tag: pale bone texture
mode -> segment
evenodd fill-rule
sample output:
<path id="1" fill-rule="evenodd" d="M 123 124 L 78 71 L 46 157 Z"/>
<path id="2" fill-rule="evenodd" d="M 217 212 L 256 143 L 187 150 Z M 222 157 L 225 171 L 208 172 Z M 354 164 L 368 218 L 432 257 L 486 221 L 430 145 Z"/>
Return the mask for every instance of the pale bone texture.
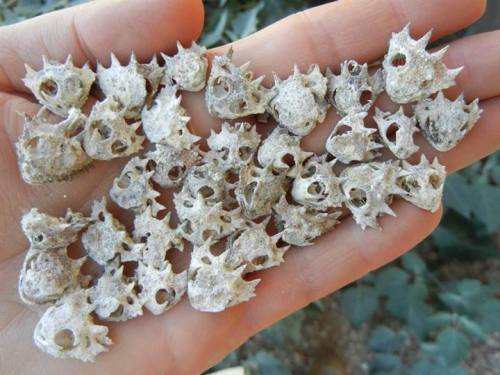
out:
<path id="1" fill-rule="evenodd" d="M 39 184 L 58 181 L 64 181 L 85 170 L 91 165 L 92 161 L 82 147 L 82 133 L 85 126 L 86 116 L 78 109 L 74 108 L 69 110 L 67 118 L 57 123 L 52 123 L 49 119 L 49 114 L 47 108 L 43 107 L 33 118 L 24 114 L 24 128 L 22 134 L 16 144 L 16 148 L 21 175 L 26 182 L 32 184 Z"/>
<path id="2" fill-rule="evenodd" d="M 137 282 L 139 286 L 140 290 L 138 297 L 142 305 L 148 309 L 153 314 L 158 315 L 168 310 L 178 303 L 187 290 L 187 270 L 177 274 L 173 272 L 171 264 L 166 262 L 164 267 L 160 269 L 156 268 L 152 264 L 146 265 L 139 261 L 136 273 Z"/>
<path id="3" fill-rule="evenodd" d="M 410 35 L 410 25 L 408 24 L 403 30 L 397 33 L 393 33 L 389 43 L 389 49 L 383 61 L 383 66 L 386 78 L 385 90 L 394 103 L 404 104 L 423 99 L 439 91 L 450 87 L 455 84 L 455 79 L 463 68 L 448 69 L 442 60 L 448 48 L 447 46 L 434 53 L 430 53 L 426 51 L 426 47 L 431 38 L 432 31 L 427 32 L 420 40 L 414 40 Z"/>
<path id="4" fill-rule="evenodd" d="M 65 247 L 78 240 L 78 234 L 89 225 L 89 220 L 79 213 L 67 208 L 65 216 L 60 218 L 51 216 L 45 213 L 39 212 L 37 208 L 33 208 L 22 217 L 21 224 L 23 232 L 30 242 L 32 249 L 55 249 Z"/>
<path id="5" fill-rule="evenodd" d="M 94 159 L 103 160 L 110 160 L 116 158 L 129 156 L 141 150 L 144 137 L 136 133 L 141 123 L 139 122 L 128 124 L 124 116 L 124 110 L 118 102 L 112 97 L 108 97 L 104 101 L 96 103 L 93 107 L 88 119 L 84 135 L 83 143 L 84 148 L 88 155 Z"/>
<path id="6" fill-rule="evenodd" d="M 238 202 L 242 209 L 244 216 L 250 219 L 254 219 L 263 216 L 272 214 L 272 207 L 285 193 L 285 188 L 288 182 L 284 173 L 274 173 L 271 166 L 262 168 L 257 166 L 252 163 L 249 163 L 241 168 L 235 194 Z"/>
<path id="7" fill-rule="evenodd" d="M 267 234 L 266 228 L 270 220 L 270 216 L 262 222 L 258 224 L 252 223 L 244 229 L 233 234 L 229 237 L 225 257 L 226 266 L 232 269 L 237 269 L 245 264 L 244 273 L 266 269 L 276 266 L 284 262 L 284 255 L 290 246 L 279 247 L 277 244 L 283 235 L 280 232 L 272 236 Z"/>
<path id="8" fill-rule="evenodd" d="M 23 216 L 21 222 L 22 230 L 30 242 L 30 247 L 25 257 L 21 270 L 18 287 L 21 300 L 27 304 L 43 304 L 55 302 L 69 290 L 76 288 L 87 281 L 80 273 L 80 268 L 87 258 L 71 259 L 67 253 L 67 246 L 77 241 L 79 232 L 86 228 L 89 222 L 84 216 L 69 209 L 64 217 L 58 218 L 39 212 L 35 207 Z"/>
<path id="9" fill-rule="evenodd" d="M 100 201 L 95 201 L 92 206 L 92 216 L 93 222 L 83 234 L 81 240 L 84 247 L 90 257 L 98 264 L 104 266 L 108 264 L 114 260 L 116 256 L 119 256 L 120 261 L 124 262 L 131 261 L 137 261 L 141 256 L 144 244 L 136 244 L 127 232 L 123 224 L 113 217 L 106 207 L 107 202 L 105 198 Z"/>
<path id="10" fill-rule="evenodd" d="M 180 222 L 179 227 L 179 231 L 184 238 L 194 244 L 200 246 L 208 240 L 216 240 L 224 238 L 236 230 L 244 226 L 245 222 L 242 217 L 240 207 L 229 211 L 223 207 L 223 202 L 213 203 L 207 202 L 200 193 L 194 197 L 186 190 L 184 189 L 175 195 L 174 202 Z"/>
<path id="11" fill-rule="evenodd" d="M 188 170 L 192 167 L 198 164 L 201 160 L 201 152 L 198 147 L 194 146 L 193 149 L 177 149 L 171 146 L 157 143 L 154 149 L 145 154 L 149 161 L 153 163 L 154 169 L 153 181 L 165 188 L 171 188 L 181 186 Z"/>
<path id="12" fill-rule="evenodd" d="M 326 142 L 326 150 L 342 163 L 348 164 L 353 161 L 368 161 L 378 156 L 377 150 L 384 146 L 374 141 L 374 133 L 376 133 L 376 129 L 365 127 L 364 120 L 367 116 L 367 112 L 359 112 L 361 113 L 351 114 L 343 117 L 336 125 Z"/>
<path id="13" fill-rule="evenodd" d="M 190 132 L 187 125 L 190 119 L 186 111 L 181 105 L 181 96 L 176 96 L 177 86 L 165 86 L 159 93 L 155 99 L 151 108 L 144 108 L 142 114 L 142 125 L 147 138 L 154 143 L 165 144 L 177 149 L 191 149 L 194 143 L 201 138 Z"/>
<path id="14" fill-rule="evenodd" d="M 471 104 L 466 104 L 462 93 L 454 102 L 446 98 L 443 93 L 439 92 L 435 99 L 427 98 L 417 103 L 414 109 L 416 118 L 424 136 L 429 143 L 437 150 L 443 152 L 447 151 L 455 147 L 472 128 L 480 118 L 482 111 L 479 107 L 479 100 L 475 99 Z"/>
<path id="15" fill-rule="evenodd" d="M 341 71 L 339 75 L 335 75 L 327 68 L 326 75 L 328 82 L 328 100 L 335 108 L 340 115 L 344 116 L 349 114 L 368 111 L 384 88 L 384 74 L 382 69 L 378 69 L 373 75 L 369 75 L 368 68 L 368 63 L 360 64 L 354 60 L 346 61 L 341 64 Z"/>
<path id="16" fill-rule="evenodd" d="M 274 207 L 274 219 L 277 228 L 280 232 L 282 240 L 289 244 L 296 246 L 308 246 L 313 244 L 313 240 L 330 230 L 339 222 L 340 212 L 319 212 L 314 209 L 299 205 L 295 205 L 288 203 L 284 195 Z"/>
<path id="17" fill-rule="evenodd" d="M 54 113 L 61 116 L 67 116 L 71 108 L 81 108 L 87 100 L 90 90 L 95 79 L 95 74 L 86 63 L 82 68 L 74 67 L 71 55 L 70 55 L 63 64 L 56 61 L 52 61 L 43 56 L 43 66 L 41 70 L 37 71 L 33 70 L 30 66 L 26 65 L 26 75 L 22 82 L 30 89 L 39 103 L 45 106 Z"/>
<path id="18" fill-rule="evenodd" d="M 130 119 L 137 119 L 140 115 L 142 109 L 146 102 L 147 93 L 146 86 L 146 78 L 140 73 L 145 70 L 137 61 L 135 55 L 132 53 L 129 63 L 123 67 L 115 55 L 111 52 L 111 66 L 107 68 L 103 67 L 99 62 L 97 65 L 97 80 L 100 88 L 106 97 L 113 97 L 123 110 L 125 118 Z"/>
<path id="19" fill-rule="evenodd" d="M 166 208 L 155 200 L 161 194 L 152 187 L 151 179 L 155 172 L 148 169 L 148 164 L 149 160 L 145 158 L 134 157 L 125 165 L 120 175 L 114 179 L 112 188 L 110 190 L 110 196 L 114 202 L 118 204 L 121 208 L 129 209 L 136 213 L 140 213 L 150 206 L 154 216 L 161 210 Z"/>
<path id="20" fill-rule="evenodd" d="M 416 120 L 414 116 L 410 117 L 405 115 L 403 107 L 400 107 L 398 111 L 392 114 L 384 112 L 376 108 L 374 117 L 373 117 L 378 127 L 380 137 L 387 148 L 399 159 L 406 159 L 418 151 L 419 147 L 414 142 L 414 133 L 419 131 L 416 125 Z"/>
<path id="21" fill-rule="evenodd" d="M 419 164 L 413 165 L 405 161 L 402 162 L 402 170 L 396 183 L 406 192 L 400 196 L 418 207 L 435 213 L 440 207 L 446 175 L 446 168 L 440 164 L 437 158 L 434 158 L 433 162 L 429 163 L 428 159 L 422 154 Z"/>
<path id="22" fill-rule="evenodd" d="M 207 204 L 212 204 L 223 201 L 224 206 L 231 206 L 235 204 L 235 199 L 232 193 L 235 188 L 235 184 L 232 180 L 234 173 L 230 170 L 225 170 L 219 162 L 218 156 L 212 150 L 204 155 L 202 163 L 191 168 L 185 178 L 183 189 L 189 191 L 192 197 L 197 197 L 199 194 Z"/>
<path id="23" fill-rule="evenodd" d="M 224 122 L 219 133 L 217 133 L 212 130 L 210 135 L 207 140 L 208 147 L 214 152 L 214 156 L 218 162 L 218 165 L 224 170 L 236 170 L 251 160 L 260 144 L 261 140 L 261 136 L 257 132 L 254 125 L 244 122 L 239 122 L 233 125 L 229 124 L 228 122 Z"/>
<path id="24" fill-rule="evenodd" d="M 91 314 L 95 307 L 88 303 L 88 292 L 85 290 L 77 289 L 72 293 L 64 297 L 55 304 L 47 309 L 36 326 L 34 332 L 34 341 L 38 348 L 56 357 L 63 358 L 75 358 L 87 362 L 94 362 L 96 356 L 100 353 L 108 350 L 105 345 L 112 345 L 111 339 L 107 337 L 108 331 L 107 327 L 95 324 Z"/>
<path id="25" fill-rule="evenodd" d="M 303 150 L 300 145 L 301 137 L 289 134 L 287 129 L 280 127 L 276 127 L 266 139 L 262 143 L 258 152 L 258 161 L 260 165 L 265 167 L 270 166 L 274 171 L 281 172 L 285 171 L 288 177 L 295 177 L 302 169 L 304 161 L 314 154 Z"/>
<path id="26" fill-rule="evenodd" d="M 340 184 L 341 180 L 337 177 L 333 169 L 336 161 L 327 161 L 327 155 L 321 156 L 313 156 L 307 161 L 301 173 L 294 179 L 291 191 L 291 195 L 294 200 L 302 205 L 320 210 L 324 210 L 335 207 L 340 207 L 344 201 L 344 197 L 340 188 Z"/>
<path id="27" fill-rule="evenodd" d="M 127 66 L 121 66 L 113 55 L 111 68 L 98 67 L 97 84 L 107 98 L 94 104 L 88 119 L 80 112 L 79 95 L 58 98 L 67 110 L 61 123 L 51 124 L 47 107 L 29 121 L 17 146 L 21 172 L 27 182 L 38 183 L 64 180 L 86 168 L 92 158 L 107 160 L 139 152 L 145 137 L 137 134 L 141 121 L 153 147 L 143 156 L 131 159 L 115 182 L 109 194 L 120 206 L 135 215 L 133 240 L 126 228 L 106 209 L 106 198 L 93 203 L 91 219 L 69 210 L 63 218 L 55 218 L 32 209 L 22 220 L 23 229 L 31 244 L 22 267 L 18 288 L 22 301 L 46 311 L 35 330 L 34 339 L 38 347 L 55 356 L 92 360 L 112 342 L 107 337 L 107 328 L 93 324 L 93 314 L 104 320 L 127 320 L 141 314 L 144 308 L 158 315 L 170 309 L 187 293 L 193 309 L 216 312 L 253 298 L 258 280 L 247 281 L 248 274 L 281 264 L 289 246 L 310 246 L 316 238 L 335 227 L 346 205 L 358 226 L 378 228 L 377 218 L 383 214 L 395 215 L 389 206 L 396 195 L 423 209 L 434 211 L 439 208 L 446 172 L 435 158 L 431 165 L 424 155 L 418 165 L 398 161 L 372 161 L 385 144 L 397 158 L 405 159 L 417 151 L 413 138 L 417 121 L 423 133 L 438 150 L 453 148 L 481 116 L 477 100 L 467 105 L 462 96 L 451 102 L 440 91 L 452 85 L 460 69 L 448 70 L 441 60 L 445 49 L 431 55 L 424 50 L 431 34 L 418 41 L 411 39 L 408 27 L 393 36 L 382 69 L 369 76 L 367 65 L 350 60 L 341 64 L 339 77 L 327 72 L 327 79 L 314 64 L 305 75 L 295 65 L 293 74 L 282 82 L 277 76 L 271 91 L 261 85 L 263 77 L 253 80 L 248 64 L 238 67 L 231 62 L 232 52 L 214 58 L 205 93 L 206 105 L 213 116 L 230 120 L 253 114 L 273 115 L 279 126 L 268 133 L 268 127 L 241 122 L 224 123 L 218 133 L 211 132 L 206 153 L 196 144 L 200 138 L 188 132 L 189 114 L 182 108 L 178 90 L 202 90 L 206 76 L 205 49 L 194 44 L 188 49 L 178 45 L 179 52 L 161 67 L 155 57 L 147 64 L 139 64 L 133 54 Z M 325 118 L 329 100 L 342 117 L 326 141 L 327 154 L 319 155 L 302 150 L 300 140 Z M 374 118 L 379 130 L 365 126 L 365 118 L 385 84 L 390 97 L 398 103 L 417 101 L 414 118 L 406 116 L 402 109 L 393 114 L 376 110 Z M 178 226 L 171 225 L 171 214 L 163 212 L 151 180 L 166 188 L 179 188 L 173 199 Z M 79 234 L 87 256 L 100 266 L 90 277 L 79 271 L 86 258 L 70 259 L 67 249 L 78 240 Z M 169 258 L 190 245 L 194 247 L 188 269 L 175 273 Z M 50 66 L 84 75 L 86 67 L 79 69 L 50 62 Z M 53 102 L 52 112 L 62 114 Z M 41 69 L 40 78 L 49 74 Z"/>
<path id="28" fill-rule="evenodd" d="M 165 69 L 158 64 L 157 56 L 155 54 L 149 63 L 145 64 L 138 64 L 138 72 L 145 78 L 146 86 L 146 91 L 145 106 L 151 105 L 152 101 L 158 92 L 158 90 L 163 80 L 164 74 Z"/>
<path id="29" fill-rule="evenodd" d="M 205 95 L 205 100 L 208 111 L 212 116 L 223 119 L 234 119 L 254 114 L 261 114 L 265 112 L 269 98 L 267 89 L 261 85 L 264 75 L 254 80 L 253 79 L 253 74 L 249 69 L 250 63 L 246 63 L 238 68 L 232 61 L 232 56 L 233 52 L 231 48 L 226 55 L 220 55 L 213 58 L 210 74 L 207 83 Z"/>
<path id="30" fill-rule="evenodd" d="M 318 65 L 312 65 L 306 74 L 301 73 L 298 66 L 294 64 L 293 74 L 283 81 L 274 73 L 274 85 L 270 92 L 270 98 L 268 109 L 278 123 L 280 125 L 286 128 L 295 135 L 304 136 L 310 133 L 317 125 L 325 119 L 328 106 L 325 96 L 327 91 L 327 79 L 322 74 Z"/>
<path id="31" fill-rule="evenodd" d="M 19 280 L 19 294 L 23 302 L 30 305 L 35 304 L 43 304 L 56 302 L 59 299 L 69 290 L 75 289 L 80 286 L 80 281 L 83 281 L 80 271 L 81 265 L 86 261 L 85 257 L 76 260 L 72 259 L 68 256 L 66 247 L 56 248 L 40 248 L 36 249 L 30 248 L 24 259 Z"/>
<path id="32" fill-rule="evenodd" d="M 108 267 L 100 277 L 95 285 L 89 289 L 89 298 L 91 303 L 95 308 L 96 315 L 101 319 L 108 321 L 125 321 L 136 317 L 142 315 L 142 306 L 137 297 L 135 290 L 135 282 L 131 280 L 127 280 L 123 273 L 123 266 L 118 268 Z"/>
<path id="33" fill-rule="evenodd" d="M 188 273 L 188 284 L 187 293 L 192 307 L 200 311 L 213 312 L 218 312 L 237 304 L 247 301 L 255 296 L 255 287 L 260 281 L 259 279 L 255 280 L 247 281 L 242 278 L 247 265 L 242 265 L 235 270 L 227 265 L 227 251 L 217 256 L 212 254 L 209 242 L 199 246 L 195 246 L 193 250 Z"/>
<path id="34" fill-rule="evenodd" d="M 170 220 L 171 214 L 169 213 L 162 219 L 158 219 L 153 216 L 150 206 L 144 212 L 136 216 L 134 222 L 134 240 L 138 243 L 145 243 L 142 254 L 142 262 L 146 265 L 150 265 L 158 269 L 162 269 L 166 267 L 166 256 L 168 252 L 174 249 L 182 252 L 185 247 L 179 232 L 170 225 Z"/>
<path id="35" fill-rule="evenodd" d="M 383 214 L 395 216 L 394 212 L 389 206 L 393 196 L 397 194 L 402 195 L 406 192 L 395 184 L 399 174 L 400 168 L 396 162 L 370 162 L 354 166 L 350 166 L 343 170 L 339 177 L 342 179 L 341 187 L 345 197 L 346 206 L 350 210 L 355 221 L 364 230 L 366 227 L 379 228 L 377 217 Z"/>
<path id="36" fill-rule="evenodd" d="M 165 61 L 165 74 L 164 79 L 165 85 L 169 85 L 176 84 L 180 90 L 191 91 L 195 92 L 202 90 L 205 86 L 208 65 L 208 61 L 206 57 L 206 49 L 204 46 L 200 46 L 193 42 L 190 48 L 184 48 L 180 42 L 177 42 L 178 53 L 172 57 L 171 57 L 162 53 L 162 56 Z"/>

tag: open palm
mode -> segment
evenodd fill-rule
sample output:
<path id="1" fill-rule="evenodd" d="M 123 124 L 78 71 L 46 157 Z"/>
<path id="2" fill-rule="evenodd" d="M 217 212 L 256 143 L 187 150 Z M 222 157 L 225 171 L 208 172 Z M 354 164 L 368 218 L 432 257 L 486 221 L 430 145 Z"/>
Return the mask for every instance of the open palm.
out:
<path id="1" fill-rule="evenodd" d="M 27 245 L 18 224 L 23 212 L 34 206 L 54 215 L 62 215 L 66 207 L 88 212 L 88 202 L 107 193 L 124 160 L 96 164 L 95 168 L 72 181 L 32 187 L 23 182 L 18 171 L 14 145 L 23 125 L 17 112 L 35 112 L 36 108 L 21 80 L 24 75 L 24 62 L 39 69 L 42 54 L 62 62 L 71 53 L 77 65 L 86 61 L 108 63 L 111 50 L 125 63 L 133 50 L 143 62 L 158 52 L 174 52 L 177 39 L 186 45 L 199 36 L 203 26 L 203 6 L 201 0 L 103 0 L 42 16 L 16 25 L 0 28 L 0 238 L 0 373 L 64 373 L 197 374 L 214 364 L 256 332 L 309 303 L 328 294 L 397 257 L 425 238 L 438 224 L 441 214 L 424 211 L 402 201 L 395 201 L 394 210 L 398 216 L 381 218 L 382 232 L 375 230 L 362 231 L 350 220 L 346 220 L 310 247 L 290 250 L 282 266 L 261 273 L 256 298 L 217 314 L 196 312 L 185 300 L 162 316 L 147 315 L 110 329 L 114 344 L 109 353 L 102 354 L 94 364 L 85 364 L 72 360 L 56 360 L 38 350 L 32 343 L 32 332 L 39 316 L 21 304 L 17 296 L 18 273 Z M 379 60 L 385 52 L 390 34 L 411 21 L 413 37 L 420 37 L 430 28 L 434 29 L 434 39 L 468 26 L 484 12 L 486 0 L 346 0 L 329 4 L 294 15 L 234 44 L 234 61 L 239 64 L 252 59 L 255 75 L 276 72 L 283 77 L 289 74 L 293 63 L 298 63 L 303 69 L 313 63 L 336 68 L 342 60 L 351 58 L 362 62 Z M 437 156 L 451 173 L 499 149 L 500 141 L 500 46 L 500 31 L 473 36 L 454 42 L 446 56 L 448 67 L 466 66 L 454 88 L 447 91 L 452 97 L 463 90 L 467 101 L 479 96 L 484 113 L 479 123 L 454 150 L 444 153 L 433 152 L 418 135 L 417 142 L 429 157 Z M 184 93 L 182 102 L 192 117 L 190 127 L 196 135 L 205 136 L 221 123 L 207 115 L 201 93 Z M 305 140 L 304 147 L 319 152 L 334 121 L 332 115 Z M 212 52 L 221 54 L 228 46 Z"/>

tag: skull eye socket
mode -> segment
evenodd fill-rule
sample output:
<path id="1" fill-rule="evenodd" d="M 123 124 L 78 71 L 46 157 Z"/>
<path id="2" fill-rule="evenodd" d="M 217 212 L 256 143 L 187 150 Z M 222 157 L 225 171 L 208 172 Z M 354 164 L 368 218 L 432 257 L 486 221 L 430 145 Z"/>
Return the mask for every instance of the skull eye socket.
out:
<path id="1" fill-rule="evenodd" d="M 76 345 L 76 339 L 74 334 L 72 330 L 68 329 L 64 329 L 56 333 L 53 339 L 55 344 L 62 348 L 62 350 L 69 350 L 75 347 Z"/>
<path id="2" fill-rule="evenodd" d="M 186 169 L 181 166 L 176 166 L 172 168 L 171 168 L 168 173 L 168 176 L 171 181 L 176 181 L 180 179 L 184 174 L 185 170 Z"/>
<path id="3" fill-rule="evenodd" d="M 214 195 L 215 193 L 214 189 L 209 186 L 202 186 L 198 191 L 198 193 L 202 195 L 203 198 L 208 198 Z"/>
<path id="4" fill-rule="evenodd" d="M 124 309 L 123 305 L 120 304 L 110 315 L 111 318 L 120 318 L 122 315 L 124 311 Z"/>
<path id="5" fill-rule="evenodd" d="M 396 141 L 397 133 L 398 129 L 399 131 L 399 126 L 395 123 L 393 123 L 387 128 L 386 133 L 386 137 L 389 142 L 393 143 Z"/>
<path id="6" fill-rule="evenodd" d="M 355 207 L 360 208 L 367 204 L 367 196 L 366 192 L 362 189 L 354 188 L 349 191 L 349 195 L 350 197 L 349 202 Z"/>
<path id="7" fill-rule="evenodd" d="M 287 164 L 289 168 L 293 168 L 295 165 L 295 158 L 292 154 L 288 153 L 284 155 L 283 156 L 281 159 L 282 163 Z"/>
<path id="8" fill-rule="evenodd" d="M 225 80 L 221 78 L 219 78 L 214 82 L 213 89 L 213 94 L 216 98 L 220 99 L 224 99 L 225 98 L 230 94 L 231 88 L 230 83 Z"/>
<path id="9" fill-rule="evenodd" d="M 40 89 L 41 97 L 42 95 L 45 99 L 54 97 L 57 95 L 58 91 L 58 86 L 57 82 L 51 79 L 47 79 L 42 82 L 40 86 Z"/>
<path id="10" fill-rule="evenodd" d="M 312 195 L 317 195 L 322 194 L 325 188 L 323 184 L 317 181 L 315 181 L 308 186 L 307 192 Z"/>
<path id="11" fill-rule="evenodd" d="M 252 154 L 252 150 L 250 147 L 246 146 L 243 146 L 238 149 L 238 154 L 241 160 L 246 161 L 250 158 Z"/>
<path id="12" fill-rule="evenodd" d="M 131 182 L 131 178 L 130 173 L 127 173 L 124 175 L 118 180 L 117 185 L 119 188 L 124 189 L 128 188 L 130 186 Z"/>
<path id="13" fill-rule="evenodd" d="M 121 154 L 127 150 L 127 145 L 120 141 L 121 140 L 116 140 L 111 146 L 112 153 L 115 155 Z"/>
<path id="14" fill-rule="evenodd" d="M 361 72 L 361 65 L 360 65 L 354 61 L 350 61 L 348 64 L 348 69 L 349 73 L 353 76 L 358 76 Z"/>
<path id="15" fill-rule="evenodd" d="M 304 173 L 301 174 L 302 178 L 309 178 L 313 176 L 316 172 L 316 168 L 313 164 L 312 166 L 309 166 Z"/>
<path id="16" fill-rule="evenodd" d="M 267 261 L 269 257 L 266 255 L 262 255 L 264 256 L 259 256 L 252 259 L 252 263 L 255 267 L 256 266 L 264 265 Z"/>
<path id="17" fill-rule="evenodd" d="M 435 189 L 437 189 L 439 188 L 441 184 L 441 180 L 439 176 L 436 174 L 431 174 L 429 177 L 429 182 L 431 186 Z"/>
<path id="18" fill-rule="evenodd" d="M 360 103 L 363 107 L 371 102 L 372 102 L 372 92 L 369 90 L 365 90 L 361 92 L 360 97 Z"/>
<path id="19" fill-rule="evenodd" d="M 334 134 L 338 136 L 348 133 L 352 131 L 352 129 L 350 126 L 343 124 L 339 124 L 335 127 L 334 131 L 336 132 Z"/>
<path id="20" fill-rule="evenodd" d="M 398 53 L 394 55 L 391 60 L 391 65 L 394 67 L 400 67 L 406 65 L 407 60 L 405 55 L 401 53 Z"/>
<path id="21" fill-rule="evenodd" d="M 167 302 L 172 298 L 173 299 L 170 293 L 165 289 L 160 289 L 156 292 L 155 297 L 155 299 L 158 304 L 161 305 Z"/>

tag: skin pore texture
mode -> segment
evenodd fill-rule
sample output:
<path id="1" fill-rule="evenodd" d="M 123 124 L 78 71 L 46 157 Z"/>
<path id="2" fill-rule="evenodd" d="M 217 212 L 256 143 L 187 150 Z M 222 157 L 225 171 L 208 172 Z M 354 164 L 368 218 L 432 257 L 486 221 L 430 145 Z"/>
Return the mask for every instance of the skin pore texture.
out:
<path id="1" fill-rule="evenodd" d="M 56 360 L 37 350 L 32 341 L 32 330 L 38 319 L 37 314 L 21 304 L 17 292 L 18 271 L 28 245 L 18 224 L 23 213 L 34 206 L 47 213 L 60 216 L 67 207 L 89 214 L 90 202 L 106 194 L 126 160 L 101 163 L 72 181 L 29 187 L 20 177 L 13 145 L 22 130 L 22 120 L 16 112 L 35 113 L 37 108 L 21 80 L 25 73 L 24 62 L 39 70 L 43 55 L 62 62 L 70 53 L 78 67 L 88 60 L 94 69 L 97 61 L 108 65 L 112 50 L 123 63 L 135 52 L 139 61 L 149 61 L 152 53 L 174 53 L 177 39 L 186 46 L 197 39 L 203 28 L 203 4 L 197 0 L 103 0 L 46 15 L 0 29 L 0 175 L 0 369 L 1 373 L 31 374 L 38 368 L 43 373 L 100 373 L 197 374 L 213 365 L 255 333 L 312 301 L 328 294 L 399 256 L 424 239 L 439 223 L 441 212 L 429 213 L 400 200 L 392 206 L 398 217 L 381 217 L 382 232 L 375 230 L 361 231 L 352 220 L 345 220 L 332 232 L 318 239 L 313 247 L 290 250 L 283 265 L 256 275 L 262 279 L 253 300 L 217 314 L 203 313 L 193 310 L 185 300 L 166 314 L 157 317 L 147 314 L 117 328 L 111 323 L 110 335 L 114 342 L 112 350 L 100 356 L 95 364 L 85 364 L 72 360 Z M 432 27 L 434 40 L 468 26 L 483 14 L 486 2 L 482 0 L 341 0 L 291 16 L 253 35 L 232 44 L 236 65 L 251 60 L 255 76 L 266 74 L 265 86 L 271 84 L 271 71 L 285 78 L 296 62 L 304 71 L 311 63 L 318 63 L 323 71 L 327 66 L 337 69 L 344 59 L 354 59 L 361 62 L 377 61 L 385 53 L 391 32 L 400 30 L 411 21 L 413 37 L 420 37 Z M 452 43 L 444 61 L 449 67 L 466 66 L 457 79 L 457 86 L 445 92 L 452 99 L 463 91 L 467 102 L 478 96 L 483 113 L 479 122 L 456 148 L 446 153 L 437 152 L 419 135 L 415 137 L 420 149 L 411 159 L 415 163 L 424 152 L 430 160 L 437 155 L 450 174 L 497 150 L 500 145 L 500 134 L 497 121 L 500 114 L 500 31 L 467 37 Z M 208 116 L 201 93 L 184 93 L 182 102 L 192 117 L 190 128 L 197 136 L 208 137 L 210 129 L 220 127 L 220 122 Z M 331 110 L 325 121 L 305 138 L 304 147 L 311 151 L 321 151 L 326 137 L 337 120 Z M 210 55 L 224 53 L 230 46 L 209 51 Z M 392 110 L 380 96 L 382 110 Z M 170 198 L 161 203 L 171 207 Z"/>

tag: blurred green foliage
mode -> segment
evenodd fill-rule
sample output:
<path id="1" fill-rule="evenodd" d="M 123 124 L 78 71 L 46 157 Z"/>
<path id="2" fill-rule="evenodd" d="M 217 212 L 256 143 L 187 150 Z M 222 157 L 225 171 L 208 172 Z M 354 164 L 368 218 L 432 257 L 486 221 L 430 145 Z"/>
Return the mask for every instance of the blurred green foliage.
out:
<path id="1" fill-rule="evenodd" d="M 499 256 L 498 250 L 500 223 L 500 152 L 493 155 L 449 177 L 445 186 L 444 213 L 441 225 L 423 244 L 400 259 L 369 275 L 338 293 L 338 300 L 345 316 L 354 328 L 369 324 L 370 331 L 366 344 L 371 354 L 370 373 L 378 375 L 466 375 L 467 371 L 462 365 L 474 343 L 481 342 L 491 333 L 500 330 L 500 286 L 492 281 L 449 276 L 442 267 L 450 263 L 458 263 L 464 268 L 473 261 L 484 261 Z M 206 26 L 200 42 L 210 47 L 240 39 L 290 14 L 328 1 L 297 0 L 206 0 Z M 303 330 L 306 319 L 324 310 L 324 301 L 318 301 L 310 306 L 292 315 L 257 335 L 258 347 L 244 346 L 231 354 L 214 369 L 219 369 L 235 365 L 244 365 L 250 374 L 291 374 L 289 350 L 290 344 L 301 348 Z M 86 0 L 2 0 L 0 4 L 0 24 L 9 24 L 47 12 L 80 3 Z M 484 21 L 447 38 L 446 41 L 483 30 L 485 21 L 488 27 L 500 27 L 497 17 L 487 14 Z M 413 358 L 403 360 L 400 352 L 410 341 L 413 346 Z M 383 323 L 388 317 L 400 322 L 398 327 L 388 326 Z M 303 368 L 300 373 L 308 373 L 308 369 Z"/>

